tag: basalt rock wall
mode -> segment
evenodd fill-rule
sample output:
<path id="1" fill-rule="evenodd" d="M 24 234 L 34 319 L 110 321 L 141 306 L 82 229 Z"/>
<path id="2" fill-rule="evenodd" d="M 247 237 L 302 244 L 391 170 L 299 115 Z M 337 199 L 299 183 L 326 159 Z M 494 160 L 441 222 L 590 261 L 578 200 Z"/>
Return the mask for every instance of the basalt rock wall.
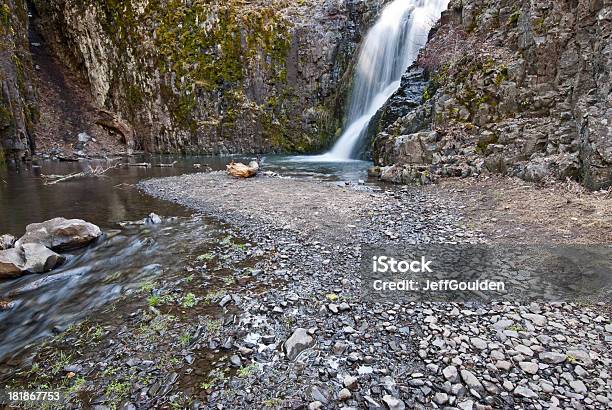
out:
<path id="1" fill-rule="evenodd" d="M 37 110 L 35 100 L 35 91 L 31 81 L 33 73 L 31 60 L 29 52 L 28 31 L 28 19 L 27 8 L 24 0 L 3 0 L 0 4 L 0 166 L 11 160 L 19 160 L 30 157 L 34 146 L 33 130 L 37 117 Z"/>
<path id="2" fill-rule="evenodd" d="M 250 153 L 274 151 L 316 151 L 328 145 L 341 126 L 344 103 L 350 83 L 352 62 L 362 36 L 378 13 L 384 1 L 339 1 L 333 0 L 275 1 L 132 0 L 34 0 L 40 31 L 57 57 L 85 79 L 96 104 L 114 114 L 134 130 L 134 148 L 154 152 L 189 153 Z"/>
<path id="3" fill-rule="evenodd" d="M 490 172 L 509 174 L 533 181 L 572 178 L 595 190 L 612 185 L 612 101 L 610 71 L 612 64 L 612 2 L 605 0 L 519 1 L 498 0 L 453 0 L 432 32 L 427 46 L 404 79 L 402 88 L 381 111 L 370 129 L 374 137 L 373 157 L 385 179 L 397 182 L 429 182 L 440 176 L 465 176 Z M 406 98 L 406 94 L 414 94 L 416 89 L 422 90 L 419 104 L 414 104 L 414 98 Z"/>

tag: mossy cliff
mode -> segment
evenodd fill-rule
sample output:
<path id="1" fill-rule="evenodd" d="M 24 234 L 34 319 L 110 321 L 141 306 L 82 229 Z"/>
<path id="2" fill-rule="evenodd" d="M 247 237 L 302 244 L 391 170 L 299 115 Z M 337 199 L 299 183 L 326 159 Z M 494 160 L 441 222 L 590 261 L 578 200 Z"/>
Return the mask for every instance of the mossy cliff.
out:
<path id="1" fill-rule="evenodd" d="M 388 166 L 395 164 L 396 177 L 404 171 L 409 178 L 414 174 L 412 166 L 419 167 L 430 175 L 463 176 L 492 172 L 504 173 L 535 181 L 571 178 L 595 189 L 612 185 L 612 102 L 610 69 L 612 65 L 612 8 L 604 2 L 587 0 L 561 1 L 453 0 L 436 28 L 432 31 L 427 47 L 422 53 L 414 70 L 424 69 L 423 76 L 430 81 L 422 89 L 421 104 L 397 115 L 394 108 L 402 104 L 402 93 L 415 86 L 415 81 L 407 77 L 403 88 L 381 113 L 374 129 L 376 133 L 374 156 L 379 165 Z"/>
<path id="2" fill-rule="evenodd" d="M 340 125 L 352 58 L 363 32 L 380 7 L 380 1 L 338 3 L 315 0 L 290 1 L 190 0 L 34 0 L 42 33 L 57 55 L 86 78 L 97 104 L 116 113 L 134 128 L 138 148 L 156 152 L 210 153 L 282 151 L 315 151 L 327 145 Z"/>
<path id="3" fill-rule="evenodd" d="M 32 75 L 32 66 L 29 54 L 28 31 L 28 19 L 25 1 L 19 0 L 0 0 L 0 167 L 8 160 L 18 160 L 30 157 L 33 146 L 33 125 L 37 118 L 37 112 L 35 102 L 35 92 L 31 81 Z"/>

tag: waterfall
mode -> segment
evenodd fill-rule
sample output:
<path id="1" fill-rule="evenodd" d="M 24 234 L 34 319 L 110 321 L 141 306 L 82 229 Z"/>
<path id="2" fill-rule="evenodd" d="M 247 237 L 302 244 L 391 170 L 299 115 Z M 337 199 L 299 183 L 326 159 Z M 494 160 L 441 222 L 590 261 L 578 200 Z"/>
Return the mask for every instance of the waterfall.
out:
<path id="1" fill-rule="evenodd" d="M 416 58 L 420 49 L 425 45 L 430 28 L 439 18 L 442 11 L 447 7 L 449 0 L 395 0 L 384 8 L 380 17 L 368 33 L 362 46 L 356 68 L 348 111 L 347 124 L 343 134 L 330 151 L 323 155 L 311 157 L 315 161 L 340 161 L 354 159 L 361 146 L 369 124 L 374 115 L 399 88 L 403 74 Z"/>

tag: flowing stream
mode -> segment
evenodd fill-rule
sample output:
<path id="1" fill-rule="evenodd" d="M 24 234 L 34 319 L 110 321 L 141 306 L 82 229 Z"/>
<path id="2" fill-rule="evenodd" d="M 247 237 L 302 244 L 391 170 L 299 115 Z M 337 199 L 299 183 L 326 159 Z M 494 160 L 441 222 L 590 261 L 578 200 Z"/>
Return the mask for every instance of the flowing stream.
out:
<path id="1" fill-rule="evenodd" d="M 46 274 L 31 274 L 8 280 L 0 280 L 0 302 L 9 302 L 12 306 L 6 310 L 0 309 L 0 378 L 7 368 L 19 365 L 23 352 L 28 348 L 57 333 L 127 293 L 137 291 L 145 283 L 180 272 L 187 261 L 192 260 L 217 244 L 225 234 L 221 224 L 177 205 L 150 197 L 137 189 L 134 185 L 142 179 L 174 176 L 197 171 L 193 164 L 209 165 L 213 170 L 223 170 L 230 159 L 246 163 L 252 158 L 232 157 L 191 157 L 175 158 L 160 156 L 132 158 L 132 162 L 150 162 L 152 167 L 122 167 L 110 170 L 104 178 L 87 178 L 75 179 L 52 185 L 45 185 L 41 175 L 64 175 L 80 172 L 90 165 L 106 167 L 111 165 L 105 161 L 62 162 L 48 161 L 22 168 L 0 169 L 0 234 L 9 233 L 19 237 L 25 230 L 26 225 L 60 216 L 87 220 L 100 226 L 106 234 L 97 243 L 68 255 L 68 260 L 60 267 Z M 283 156 L 269 156 L 262 159 L 263 170 L 277 172 L 287 177 L 329 180 L 355 181 L 366 178 L 366 164 L 356 163 L 334 164 L 305 164 L 295 167 L 287 165 Z M 166 218 L 161 225 L 132 224 L 122 225 L 123 221 L 141 221 L 152 211 Z M 157 167 L 159 163 L 167 164 L 177 160 L 175 167 Z"/>
<path id="2" fill-rule="evenodd" d="M 448 0 L 395 0 L 384 8 L 379 19 L 368 33 L 361 48 L 356 70 L 351 94 L 345 131 L 330 151 L 323 155 L 295 158 L 302 161 L 333 162 L 356 160 L 364 142 L 369 124 L 377 112 L 400 87 L 402 75 L 416 58 L 420 49 L 425 45 L 429 31 L 448 4 Z"/>

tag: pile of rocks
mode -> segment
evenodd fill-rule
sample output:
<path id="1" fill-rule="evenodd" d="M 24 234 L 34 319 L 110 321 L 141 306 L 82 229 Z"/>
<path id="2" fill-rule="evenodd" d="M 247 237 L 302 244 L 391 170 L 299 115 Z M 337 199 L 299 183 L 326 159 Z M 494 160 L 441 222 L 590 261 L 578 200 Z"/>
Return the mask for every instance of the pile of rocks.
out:
<path id="1" fill-rule="evenodd" d="M 25 234 L 18 240 L 11 235 L 0 235 L 0 279 L 19 276 L 25 273 L 43 273 L 52 270 L 64 262 L 66 258 L 58 253 L 77 249 L 87 245 L 102 235 L 100 228 L 93 224 L 77 219 L 56 218 L 45 222 L 27 225 Z"/>

